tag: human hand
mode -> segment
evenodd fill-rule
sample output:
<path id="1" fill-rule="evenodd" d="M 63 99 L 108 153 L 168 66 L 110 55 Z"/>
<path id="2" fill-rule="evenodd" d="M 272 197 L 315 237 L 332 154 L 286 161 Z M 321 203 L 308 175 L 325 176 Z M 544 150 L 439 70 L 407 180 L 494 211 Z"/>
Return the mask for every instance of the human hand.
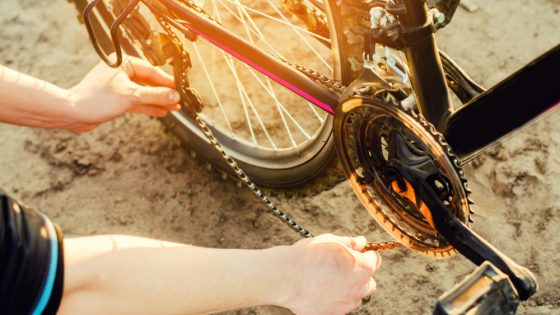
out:
<path id="1" fill-rule="evenodd" d="M 80 132 L 88 131 L 127 112 L 132 112 L 151 116 L 160 117 L 167 115 L 169 111 L 175 111 L 179 109 L 180 95 L 174 90 L 175 84 L 173 78 L 160 69 L 154 67 L 145 60 L 127 56 L 123 62 L 122 66 L 116 69 L 112 68 L 101 62 L 88 73 L 80 83 L 68 90 L 68 100 L 70 104 L 70 120 L 73 122 L 66 127 L 70 130 Z"/>
<path id="2" fill-rule="evenodd" d="M 292 247 L 291 255 L 297 259 L 292 274 L 295 282 L 290 285 L 292 292 L 286 296 L 286 300 L 280 304 L 288 308 L 297 315 L 314 314 L 336 315 L 345 314 L 360 306 L 363 298 L 372 295 L 376 289 L 376 283 L 371 277 L 380 265 L 381 259 L 377 252 L 373 251 L 361 252 L 366 244 L 366 239 L 362 237 L 340 237 L 328 234 L 302 240 L 296 243 Z"/>

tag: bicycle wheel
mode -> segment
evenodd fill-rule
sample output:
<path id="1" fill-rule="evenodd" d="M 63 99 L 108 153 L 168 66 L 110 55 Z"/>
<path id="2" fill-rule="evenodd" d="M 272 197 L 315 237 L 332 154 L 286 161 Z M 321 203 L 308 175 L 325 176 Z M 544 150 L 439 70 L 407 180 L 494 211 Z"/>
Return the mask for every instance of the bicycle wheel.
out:
<path id="1" fill-rule="evenodd" d="M 184 40 L 183 45 L 191 55 L 193 69 L 190 75 L 191 86 L 205 99 L 205 107 L 202 114 L 222 144 L 254 181 L 267 187 L 300 187 L 322 172 L 335 156 L 331 133 L 332 117 L 213 45 L 201 39 L 194 41 Z M 206 0 L 201 7 L 208 15 L 238 36 L 253 44 L 256 48 L 283 59 L 298 63 L 332 77 L 331 50 L 323 43 L 329 39 L 306 30 L 306 24 L 278 1 Z M 172 120 L 169 125 L 179 134 L 186 131 L 181 127 L 189 123 L 182 117 L 174 117 L 184 123 L 178 125 Z M 215 164 L 222 167 L 221 157 L 215 157 L 214 150 L 210 148 L 205 156 Z M 190 144 L 198 152 L 202 152 L 202 146 Z"/>
<path id="2" fill-rule="evenodd" d="M 188 75 L 191 85 L 204 99 L 204 108 L 201 115 L 211 127 L 219 141 L 251 178 L 260 185 L 277 188 L 292 188 L 313 187 L 312 190 L 321 191 L 344 179 L 341 172 L 336 169 L 337 164 L 332 135 L 332 116 L 299 97 L 203 39 L 180 35 L 185 48 L 191 56 L 192 68 Z M 265 51 L 272 55 L 304 66 L 331 77 L 338 72 L 337 65 L 330 47 L 329 31 L 320 1 L 291 1 L 269 0 L 256 1 L 242 0 L 208 0 L 196 2 L 210 17 L 238 36 L 253 44 L 257 49 Z M 180 113 L 173 113 L 163 120 L 192 150 L 214 165 L 225 171 L 229 169 L 192 120 Z M 123 46 L 127 53 L 142 56 L 146 42 L 145 36 L 138 36 L 138 32 L 127 30 L 124 22 Z M 152 34 L 163 32 L 156 17 L 141 5 L 138 11 Z M 105 25 L 110 24 L 106 16 L 115 16 L 114 5 L 124 5 L 122 0 L 113 0 L 102 6 L 110 13 L 96 15 L 103 17 Z M 314 22 L 315 33 L 307 28 Z"/>

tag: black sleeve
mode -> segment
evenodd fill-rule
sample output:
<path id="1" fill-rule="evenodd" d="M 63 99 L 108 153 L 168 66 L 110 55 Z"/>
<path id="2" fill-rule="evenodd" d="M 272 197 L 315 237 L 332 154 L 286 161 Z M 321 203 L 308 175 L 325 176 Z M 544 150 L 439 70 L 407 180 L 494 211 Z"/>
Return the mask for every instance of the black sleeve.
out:
<path id="1" fill-rule="evenodd" d="M 58 309 L 62 295 L 64 270 L 63 259 L 62 233 L 45 215 L 25 207 L 12 199 L 0 191 L 0 314 L 38 314 L 55 314 Z"/>

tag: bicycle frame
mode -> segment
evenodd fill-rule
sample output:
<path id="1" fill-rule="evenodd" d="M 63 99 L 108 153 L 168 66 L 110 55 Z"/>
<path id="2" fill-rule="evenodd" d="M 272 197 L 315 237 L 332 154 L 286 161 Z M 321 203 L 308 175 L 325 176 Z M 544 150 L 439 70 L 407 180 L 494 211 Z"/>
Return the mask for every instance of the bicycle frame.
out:
<path id="1" fill-rule="evenodd" d="M 455 152 L 466 161 L 481 150 L 526 124 L 560 103 L 560 94 L 555 83 L 550 80 L 542 80 L 548 73 L 560 70 L 560 44 L 486 92 L 477 87 L 464 96 L 465 106 L 454 113 L 452 108 L 442 59 L 458 73 L 463 71 L 438 51 L 427 6 L 423 0 L 402 0 L 408 12 L 400 18 L 404 33 L 413 39 L 403 47 L 411 73 L 411 81 L 419 111 L 428 120 L 442 133 Z M 131 3 L 142 2 L 168 23 L 188 35 L 194 33 L 273 80 L 329 113 L 334 114 L 341 97 L 296 69 L 287 61 L 280 60 L 255 48 L 249 43 L 233 34 L 217 23 L 213 22 L 174 0 L 135 0 Z M 466 257 L 477 264 L 490 261 L 510 277 L 522 300 L 528 299 L 536 290 L 536 281 L 528 270 L 516 264 L 497 250 L 449 213 L 435 194 L 426 200 L 438 231 Z M 417 186 L 428 192 L 432 191 L 426 182 L 420 182 Z M 112 37 L 116 36 L 114 31 L 118 25 L 109 21 Z M 125 10 L 115 21 L 122 21 L 129 10 Z M 88 7 L 92 8 L 101 0 L 95 0 Z M 536 94 L 525 93 L 527 90 L 540 92 Z M 113 44 L 119 44 L 113 37 Z M 94 45 L 99 45 L 94 38 Z M 511 115 L 504 117 L 505 112 Z M 104 54 L 103 59 L 108 60 Z"/>
<path id="2" fill-rule="evenodd" d="M 453 113 L 449 119 L 444 134 L 446 138 L 456 153 L 463 157 L 467 157 L 504 137 L 560 104 L 560 86 L 557 81 L 549 79 L 551 73 L 557 73 L 560 69 L 560 44 L 553 48 L 501 82 L 468 103 L 462 108 Z"/>
<path id="3" fill-rule="evenodd" d="M 557 83 L 545 79 L 549 73 L 560 71 L 560 44 L 493 87 L 469 101 L 460 110 L 453 112 L 442 65 L 433 33 L 423 35 L 423 38 L 404 48 L 411 74 L 410 76 L 418 107 L 423 116 L 441 132 L 456 154 L 464 161 L 468 161 L 480 151 L 518 129 L 560 103 L 560 93 Z M 416 31 L 431 23 L 425 3 L 420 0 L 402 0 L 408 10 L 401 21 L 404 31 Z M 529 91 L 539 91 L 536 93 L 526 93 Z"/>
<path id="4" fill-rule="evenodd" d="M 541 80 L 548 73 L 560 70 L 560 44 L 551 50 L 487 91 L 472 99 L 459 110 L 453 112 L 446 81 L 434 36 L 430 34 L 423 39 L 410 46 L 404 48 L 411 74 L 413 88 L 415 92 L 417 107 L 427 120 L 436 126 L 463 161 L 468 161 L 480 151 L 536 118 L 560 102 L 560 93 L 552 80 Z M 208 20 L 174 0 L 139 0 L 151 9 L 180 31 L 194 33 L 235 57 L 328 113 L 333 114 L 339 101 L 339 96 L 295 69 L 288 63 L 259 50 L 218 24 Z M 402 22 L 405 28 L 410 29 L 420 28 L 431 22 L 424 2 L 417 0 L 402 0 L 411 11 Z M 113 21 L 107 21 L 110 17 L 105 13 L 103 17 L 110 26 Z M 111 40 L 101 39 L 105 47 Z M 534 95 L 525 91 L 540 91 Z"/>

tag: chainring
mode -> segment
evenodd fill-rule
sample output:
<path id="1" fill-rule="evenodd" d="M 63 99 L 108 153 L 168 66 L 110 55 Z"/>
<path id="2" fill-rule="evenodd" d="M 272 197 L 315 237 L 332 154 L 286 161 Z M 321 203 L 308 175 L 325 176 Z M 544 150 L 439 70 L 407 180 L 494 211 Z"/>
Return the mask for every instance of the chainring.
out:
<path id="1" fill-rule="evenodd" d="M 459 160 L 453 153 L 441 134 L 421 116 L 412 110 L 407 111 L 401 108 L 398 102 L 392 102 L 385 98 L 377 96 L 373 97 L 353 96 L 344 101 L 337 109 L 334 122 L 334 131 L 337 150 L 350 184 L 365 208 L 384 229 L 404 245 L 419 253 L 436 258 L 447 258 L 458 252 L 440 235 L 431 222 L 430 212 L 410 184 L 391 171 L 389 165 L 390 159 L 395 159 L 396 139 L 400 139 L 412 154 L 414 159 L 430 164 L 437 174 L 437 179 L 433 182 L 442 189 L 442 202 L 447 206 L 449 211 L 465 224 L 471 223 L 470 192 Z"/>

